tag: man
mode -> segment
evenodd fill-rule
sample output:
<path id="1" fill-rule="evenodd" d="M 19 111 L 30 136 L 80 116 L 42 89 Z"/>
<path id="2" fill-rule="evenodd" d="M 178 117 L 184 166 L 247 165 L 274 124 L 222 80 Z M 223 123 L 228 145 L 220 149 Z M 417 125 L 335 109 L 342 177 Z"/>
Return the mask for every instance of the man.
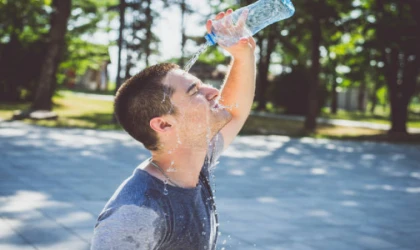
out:
<path id="1" fill-rule="evenodd" d="M 132 176 L 123 182 L 108 202 L 98 218 L 92 242 L 92 249 L 146 249 L 173 250 L 204 249 L 211 250 L 216 248 L 218 221 L 209 180 L 209 172 L 224 148 L 228 146 L 241 129 L 250 111 L 255 90 L 255 41 L 250 37 L 241 39 L 237 44 L 224 49 L 230 53 L 232 58 L 229 72 L 221 91 L 204 84 L 197 78 L 180 69 L 175 64 L 160 64 L 147 68 L 124 83 L 116 95 L 115 104 L 116 112 L 119 122 L 130 135 L 145 145 L 151 152 L 152 157 L 136 168 Z M 216 20 L 231 14 L 232 10 L 217 14 Z M 210 19 L 206 26 L 209 33 L 211 31 L 212 23 Z"/>

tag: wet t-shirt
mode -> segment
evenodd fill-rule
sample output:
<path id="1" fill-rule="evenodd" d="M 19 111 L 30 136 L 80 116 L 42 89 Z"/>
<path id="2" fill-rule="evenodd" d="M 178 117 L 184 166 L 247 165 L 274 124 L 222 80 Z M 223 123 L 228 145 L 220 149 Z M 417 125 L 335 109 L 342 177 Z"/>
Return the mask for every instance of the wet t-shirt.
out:
<path id="1" fill-rule="evenodd" d="M 135 169 L 132 175 L 122 183 L 100 213 L 94 232 L 91 249 L 95 250 L 116 249 L 122 249 L 190 250 L 212 250 L 216 248 L 218 226 L 216 210 L 212 194 L 210 179 L 210 172 L 215 165 L 223 146 L 222 136 L 218 134 L 212 140 L 200 174 L 198 185 L 194 188 L 182 188 L 166 185 L 167 195 L 164 191 L 166 184 L 141 169 L 148 164 L 149 160 L 142 163 L 139 167 Z"/>

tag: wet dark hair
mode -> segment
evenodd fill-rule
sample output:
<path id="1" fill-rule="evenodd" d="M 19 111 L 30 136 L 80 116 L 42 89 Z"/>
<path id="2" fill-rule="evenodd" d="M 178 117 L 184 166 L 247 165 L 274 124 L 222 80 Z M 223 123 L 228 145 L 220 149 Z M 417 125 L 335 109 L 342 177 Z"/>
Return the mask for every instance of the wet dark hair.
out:
<path id="1" fill-rule="evenodd" d="M 170 98 L 174 92 L 173 88 L 163 85 L 163 79 L 171 69 L 179 69 L 178 65 L 170 63 L 162 63 L 147 68 L 127 80 L 119 89 L 116 94 L 114 105 L 116 117 L 123 128 L 134 138 L 143 144 L 148 150 L 159 150 L 157 133 L 150 126 L 150 119 L 167 114 L 175 114 L 176 110 L 171 103 Z"/>

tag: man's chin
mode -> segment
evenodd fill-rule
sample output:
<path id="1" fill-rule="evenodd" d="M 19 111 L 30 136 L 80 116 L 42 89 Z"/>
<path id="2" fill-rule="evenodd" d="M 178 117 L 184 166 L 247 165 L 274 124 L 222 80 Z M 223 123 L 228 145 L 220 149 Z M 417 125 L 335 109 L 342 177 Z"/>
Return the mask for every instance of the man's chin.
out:
<path id="1" fill-rule="evenodd" d="M 220 119 L 218 123 L 217 121 L 218 126 L 216 127 L 218 127 L 217 131 L 219 131 L 225 126 L 232 120 L 232 114 L 226 110 L 221 111 L 224 112 L 223 117 L 220 117 Z"/>

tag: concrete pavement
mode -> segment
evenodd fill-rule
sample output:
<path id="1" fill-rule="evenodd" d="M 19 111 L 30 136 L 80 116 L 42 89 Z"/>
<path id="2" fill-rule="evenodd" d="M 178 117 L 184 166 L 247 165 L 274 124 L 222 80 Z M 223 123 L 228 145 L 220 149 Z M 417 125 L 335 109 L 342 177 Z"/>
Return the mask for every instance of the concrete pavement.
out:
<path id="1" fill-rule="evenodd" d="M 320 140 L 308 138 L 296 139 L 280 136 L 241 136 L 225 151 L 215 172 L 216 201 L 221 222 L 218 249 L 335 250 L 416 250 L 420 249 L 420 155 L 420 146 L 379 143 Z M 25 249 L 88 249 L 96 217 L 114 190 L 133 170 L 137 164 L 149 156 L 147 151 L 123 132 L 70 129 L 51 129 L 28 125 L 18 122 L 0 122 L 0 250 Z"/>

